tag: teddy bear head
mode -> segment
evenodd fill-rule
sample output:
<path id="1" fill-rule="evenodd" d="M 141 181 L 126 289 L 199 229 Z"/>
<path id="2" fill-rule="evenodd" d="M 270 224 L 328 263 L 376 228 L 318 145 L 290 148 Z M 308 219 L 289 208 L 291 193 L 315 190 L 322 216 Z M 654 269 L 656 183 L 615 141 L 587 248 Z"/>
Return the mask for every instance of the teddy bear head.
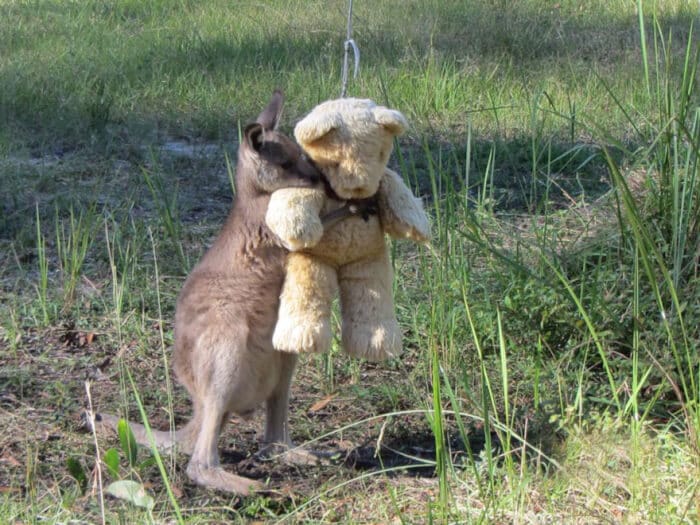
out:
<path id="1" fill-rule="evenodd" d="M 343 199 L 362 199 L 374 195 L 377 191 L 393 147 L 393 139 L 404 131 L 408 126 L 405 118 L 400 112 L 378 105 L 367 99 L 343 98 L 324 102 L 317 106 L 295 126 L 294 135 L 301 146 L 326 176 L 333 190 Z"/>

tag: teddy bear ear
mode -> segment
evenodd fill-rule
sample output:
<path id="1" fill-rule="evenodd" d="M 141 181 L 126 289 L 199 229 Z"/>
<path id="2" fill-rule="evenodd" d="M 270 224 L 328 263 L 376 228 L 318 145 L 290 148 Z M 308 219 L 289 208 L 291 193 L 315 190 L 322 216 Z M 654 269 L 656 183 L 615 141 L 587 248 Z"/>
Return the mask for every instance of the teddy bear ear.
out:
<path id="1" fill-rule="evenodd" d="M 337 113 L 328 113 L 317 115 L 310 113 L 295 126 L 294 133 L 296 140 L 303 146 L 307 146 L 322 139 L 334 130 L 340 128 L 342 124 L 342 120 Z"/>
<path id="2" fill-rule="evenodd" d="M 405 117 L 399 111 L 380 106 L 379 106 L 373 109 L 373 113 L 377 122 L 384 127 L 393 135 L 401 135 L 408 127 L 408 123 Z"/>

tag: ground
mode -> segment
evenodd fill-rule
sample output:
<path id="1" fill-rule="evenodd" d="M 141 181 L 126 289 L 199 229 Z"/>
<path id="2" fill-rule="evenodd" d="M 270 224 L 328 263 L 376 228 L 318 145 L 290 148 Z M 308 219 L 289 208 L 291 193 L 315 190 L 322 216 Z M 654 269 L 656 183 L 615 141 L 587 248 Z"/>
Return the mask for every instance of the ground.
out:
<path id="1" fill-rule="evenodd" d="M 313 498 L 326 499 L 321 489 L 334 487 L 353 478 L 363 478 L 353 484 L 386 491 L 389 485 L 410 497 L 401 499 L 404 512 L 411 505 L 425 506 L 436 497 L 435 440 L 423 414 L 402 414 L 401 400 L 381 398 L 381 385 L 394 383 L 403 372 L 366 364 L 361 367 L 358 378 L 336 376 L 336 389 L 329 395 L 316 385 L 323 382 L 309 359 L 303 360 L 292 394 L 290 420 L 295 441 L 334 455 L 329 466 L 288 466 L 278 461 L 262 461 L 254 457 L 262 430 L 261 412 L 250 420 L 233 418 L 221 438 L 222 461 L 231 471 L 266 482 L 265 497 L 259 501 L 271 513 L 288 513 L 305 502 L 312 514 L 333 512 L 340 517 L 348 504 L 356 514 L 363 500 L 341 486 L 332 503 L 313 502 Z M 71 502 L 68 507 L 79 515 L 95 516 L 97 502 L 93 496 L 95 447 L 85 421 L 88 388 L 94 410 L 118 411 L 122 392 L 114 351 L 104 335 L 66 326 L 54 329 L 24 332 L 15 343 L 18 350 L 5 361 L 0 381 L 3 387 L 1 423 L 5 431 L 0 439 L 0 486 L 5 494 L 30 499 L 41 493 L 70 494 L 76 490 L 76 480 L 70 477 L 66 459 L 75 457 L 90 476 L 87 493 Z M 124 365 L 133 371 L 154 428 L 168 428 L 168 415 L 158 401 L 166 402 L 162 356 L 138 353 L 127 345 L 123 350 Z M 170 471 L 173 490 L 184 507 L 215 506 L 214 500 L 238 511 L 245 508 L 248 501 L 206 491 L 191 484 L 184 475 L 185 456 L 177 456 Z M 148 489 L 162 493 L 162 482 L 153 464 L 136 469 Z M 175 425 L 180 426 L 187 418 L 188 402 L 181 388 L 174 389 Z M 455 436 L 450 442 L 456 465 L 462 463 L 466 448 Z M 116 436 L 99 436 L 101 451 L 119 445 Z M 471 452 L 478 454 L 484 438 L 475 437 Z M 154 348 L 157 348 L 157 329 L 152 327 Z M 138 412 L 132 409 L 128 417 L 138 420 Z M 411 362 L 403 362 L 403 370 L 410 370 Z M 150 456 L 142 450 L 139 462 Z M 382 413 L 395 413 L 389 416 L 371 417 Z M 391 473 L 374 477 L 380 471 Z"/>

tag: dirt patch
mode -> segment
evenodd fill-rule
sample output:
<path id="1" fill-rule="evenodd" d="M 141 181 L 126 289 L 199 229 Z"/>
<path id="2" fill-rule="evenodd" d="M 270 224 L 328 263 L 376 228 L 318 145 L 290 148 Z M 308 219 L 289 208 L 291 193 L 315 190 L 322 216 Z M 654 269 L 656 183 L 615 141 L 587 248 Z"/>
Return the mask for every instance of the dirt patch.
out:
<path id="1" fill-rule="evenodd" d="M 98 519 L 96 500 L 89 496 L 94 479 L 95 456 L 93 439 L 84 424 L 83 413 L 87 404 L 85 381 L 89 378 L 92 398 L 96 410 L 119 412 L 125 396 L 119 366 L 127 367 L 134 376 L 153 427 L 168 428 L 162 358 L 157 351 L 146 353 L 129 346 L 117 349 L 110 334 L 77 328 L 72 322 L 56 329 L 23 331 L 14 353 L 8 352 L 0 374 L 0 424 L 5 430 L 0 437 L 0 490 L 23 498 L 33 494 L 58 494 L 77 490 L 77 485 L 68 468 L 68 458 L 76 459 L 91 479 L 86 496 L 73 501 L 73 510 Z M 300 499 L 307 499 L 354 479 L 377 473 L 378 478 L 434 478 L 435 441 L 423 415 L 378 416 L 369 422 L 334 432 L 382 408 L 385 402 L 373 388 L 396 381 L 396 372 L 371 365 L 363 371 L 364 395 L 357 396 L 357 384 L 339 371 L 335 394 L 320 410 L 318 402 L 326 396 L 317 386 L 316 369 L 307 362 L 300 369 L 294 386 L 290 418 L 294 440 L 300 444 L 323 435 L 306 446 L 322 453 L 327 464 L 315 466 L 288 465 L 278 460 L 265 461 L 256 457 L 263 424 L 261 412 L 249 420 L 234 418 L 221 437 L 222 462 L 228 470 L 266 482 L 268 489 L 264 496 L 266 512 L 285 513 L 297 506 Z M 205 498 L 212 507 L 230 501 L 230 497 L 201 489 L 191 484 L 184 473 L 187 457 L 180 455 L 171 464 L 171 482 L 182 506 L 193 508 Z M 149 491 L 164 499 L 165 491 L 159 473 L 146 451 L 140 451 L 137 472 Z M 173 392 L 177 427 L 183 424 L 190 409 L 186 394 L 178 386 Z M 466 448 L 454 434 L 447 437 L 455 462 L 467 455 Z M 100 436 L 99 444 L 103 452 L 111 447 L 120 448 L 116 436 Z M 138 412 L 130 399 L 127 412 L 130 419 L 139 420 Z M 234 509 L 246 509 L 251 500 L 238 498 Z M 123 505 L 109 500 L 109 505 Z M 479 447 L 475 440 L 472 452 Z"/>

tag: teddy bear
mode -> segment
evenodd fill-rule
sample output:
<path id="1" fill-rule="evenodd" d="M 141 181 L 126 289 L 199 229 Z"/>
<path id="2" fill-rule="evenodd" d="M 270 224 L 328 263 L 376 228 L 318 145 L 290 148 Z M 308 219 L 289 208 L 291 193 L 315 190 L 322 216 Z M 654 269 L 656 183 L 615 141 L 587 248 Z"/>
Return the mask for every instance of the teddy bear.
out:
<path id="1" fill-rule="evenodd" d="M 343 98 L 321 103 L 299 122 L 294 129 L 295 138 L 324 175 L 324 187 L 279 189 L 272 194 L 266 216 L 267 225 L 290 251 L 280 301 L 278 320 L 273 336 L 273 345 L 277 350 L 291 352 L 325 352 L 331 347 L 331 304 L 339 289 L 341 319 L 342 347 L 347 354 L 376 361 L 399 354 L 401 347 L 401 335 L 393 304 L 393 272 L 384 234 L 421 243 L 428 242 L 430 226 L 421 200 L 415 197 L 399 175 L 387 167 L 394 139 L 408 128 L 406 119 L 400 112 L 377 104 L 367 99 Z M 376 213 L 356 213 L 323 230 L 327 218 L 339 212 L 353 202 L 366 210 L 376 209 Z"/>

